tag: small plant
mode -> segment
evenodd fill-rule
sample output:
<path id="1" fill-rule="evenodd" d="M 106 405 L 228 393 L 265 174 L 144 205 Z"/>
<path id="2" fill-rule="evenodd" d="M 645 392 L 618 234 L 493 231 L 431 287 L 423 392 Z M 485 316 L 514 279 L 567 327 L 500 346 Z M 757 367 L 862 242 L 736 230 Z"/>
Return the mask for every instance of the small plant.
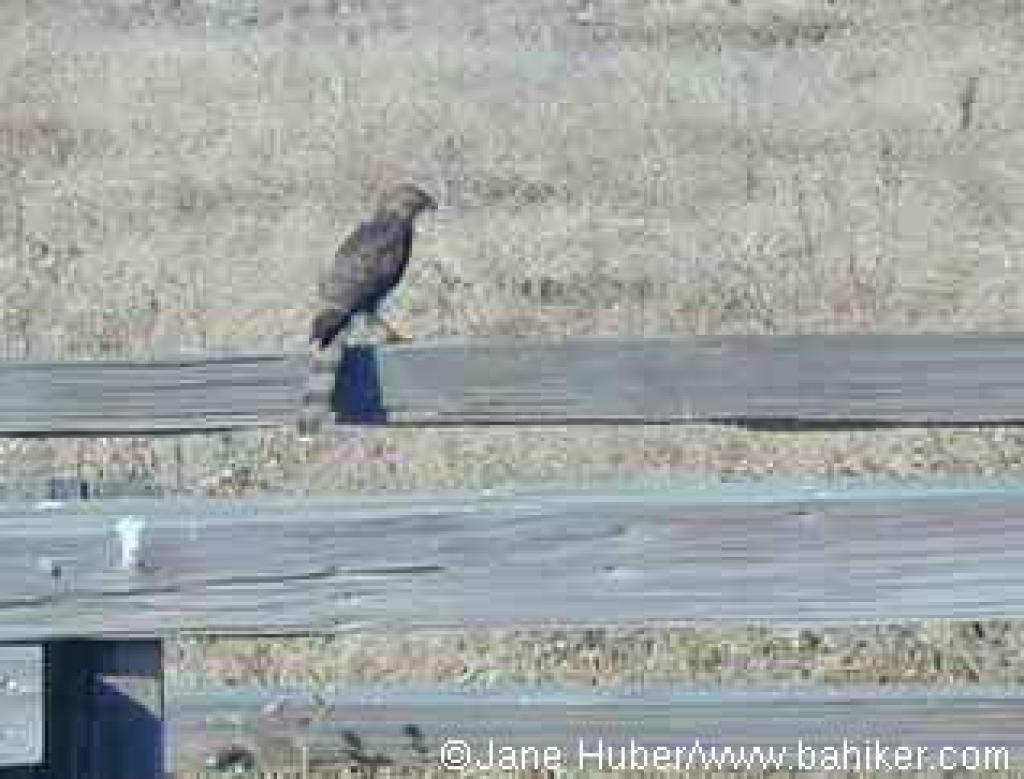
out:
<path id="1" fill-rule="evenodd" d="M 973 113 L 978 97 L 979 77 L 975 75 L 971 75 L 966 81 L 960 93 L 959 99 L 960 109 L 960 131 L 965 132 L 971 128 L 974 118 Z"/>

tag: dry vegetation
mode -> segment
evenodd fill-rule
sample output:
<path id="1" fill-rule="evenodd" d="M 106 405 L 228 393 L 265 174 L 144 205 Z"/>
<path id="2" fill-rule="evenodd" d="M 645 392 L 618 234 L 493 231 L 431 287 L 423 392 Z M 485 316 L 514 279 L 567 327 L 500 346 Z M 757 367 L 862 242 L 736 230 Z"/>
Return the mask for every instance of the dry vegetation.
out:
<path id="1" fill-rule="evenodd" d="M 412 178 L 440 196 L 444 211 L 424 224 L 411 277 L 393 300 L 393 315 L 422 339 L 818 331 L 1024 329 L 1024 90 L 1024 4 L 1018 0 L 425 0 L 16 0 L 0 4 L 0 347 L 9 358 L 128 356 L 195 350 L 276 350 L 303 346 L 312 295 L 309 278 L 383 183 Z M 288 432 L 168 441 L 5 442 L 0 450 L 0 479 L 13 492 L 56 472 L 76 470 L 107 491 L 395 489 L 620 479 L 1016 475 L 1024 462 L 1024 436 L 1017 430 L 796 434 L 639 428 L 630 430 L 334 431 L 305 444 Z M 523 645 L 508 637 L 483 640 L 504 674 L 521 672 Z M 686 679 L 695 673 L 669 645 L 659 656 Z M 904 667 L 882 640 L 865 636 L 891 670 Z M 343 675 L 335 647 L 306 653 Z M 435 655 L 443 666 L 466 653 L 442 641 Z M 948 669 L 964 644 L 938 641 Z M 624 634 L 614 640 L 645 658 L 644 642 Z M 721 634 L 741 648 L 749 639 Z"/>
<path id="2" fill-rule="evenodd" d="M 298 349 L 305 340 L 313 273 L 384 182 L 414 179 L 438 194 L 445 211 L 425 226 L 410 279 L 393 300 L 394 315 L 423 339 L 760 332 L 1018 328 L 1024 326 L 1024 215 L 1024 96 L 1013 87 L 1024 56 L 1024 6 L 1014 0 L 985 3 L 882 2 L 539 0 L 516 2 L 345 2 L 330 0 L 21 0 L 0 9 L 0 301 L 6 354 L 12 357 L 95 357 L 207 350 Z M 205 477 L 226 488 L 338 489 L 621 477 L 863 473 L 902 476 L 931 471 L 979 474 L 1019 459 L 1015 433 L 960 435 L 970 454 L 956 463 L 943 434 L 896 433 L 873 445 L 859 436 L 745 437 L 709 431 L 602 431 L 587 431 L 329 433 L 307 448 L 285 435 L 170 446 L 152 442 L 10 445 L 3 467 L 7 483 L 24 483 L 19 464 L 38 463 L 40 473 L 75 466 L 111 481 L 129 479 L 160 488 L 195 488 Z"/>
<path id="3" fill-rule="evenodd" d="M 423 338 L 720 332 L 1021 327 L 1024 318 L 1019 266 L 1024 224 L 1017 208 L 1024 183 L 1024 97 L 1013 86 L 1023 58 L 1024 14 L 1019 3 L 833 2 L 555 2 L 343 3 L 338 0 L 23 1 L 4 5 L 0 130 L 4 304 L 10 353 L 40 357 L 163 352 L 180 349 L 275 349 L 304 342 L 310 276 L 382 183 L 410 177 L 438 193 L 447 210 L 423 235 L 412 279 L 395 301 L 398 314 Z"/>
<path id="4" fill-rule="evenodd" d="M 350 683 L 397 684 L 440 683 L 479 687 L 557 683 L 622 689 L 652 683 L 686 682 L 699 684 L 736 683 L 798 684 L 812 681 L 832 685 L 983 683 L 989 685 L 1024 683 L 1024 630 L 1012 623 L 992 621 L 966 623 L 935 621 L 910 625 L 809 630 L 698 626 L 670 631 L 615 629 L 570 629 L 554 632 L 475 631 L 463 634 L 425 632 L 371 636 L 355 642 L 348 637 L 324 636 L 296 639 L 286 644 L 270 639 L 223 639 L 196 637 L 179 642 L 174 658 L 175 683 L 184 685 L 257 683 L 282 688 Z"/>
<path id="5" fill-rule="evenodd" d="M 1024 57 L 1024 8 L 1018 0 L 974 4 L 945 2 L 524 0 L 514 3 L 287 0 L 21 0 L 0 7 L 0 295 L 5 353 L 11 357 L 82 357 L 297 348 L 305 341 L 313 272 L 385 182 L 412 178 L 438 194 L 445 211 L 425 225 L 410 279 L 393 300 L 393 315 L 423 339 L 814 331 L 1021 328 L 1023 324 L 1024 95 L 1013 86 Z M 60 469 L 79 468 L 116 491 L 125 480 L 154 489 L 335 489 L 674 476 L 985 474 L 1021 460 L 1016 434 L 895 433 L 884 436 L 742 436 L 716 431 L 548 431 L 328 433 L 307 448 L 285 434 L 213 442 L 9 444 L 0 475 L 12 488 Z"/>

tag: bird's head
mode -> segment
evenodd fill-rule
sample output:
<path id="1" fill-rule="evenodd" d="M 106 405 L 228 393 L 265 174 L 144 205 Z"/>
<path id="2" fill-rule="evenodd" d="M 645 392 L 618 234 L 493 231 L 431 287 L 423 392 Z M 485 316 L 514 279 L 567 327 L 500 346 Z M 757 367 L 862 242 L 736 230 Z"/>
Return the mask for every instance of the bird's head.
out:
<path id="1" fill-rule="evenodd" d="M 403 184 L 385 191 L 379 202 L 378 211 L 382 213 L 394 214 L 411 220 L 424 210 L 436 210 L 438 205 L 435 199 L 429 194 L 415 185 Z"/>

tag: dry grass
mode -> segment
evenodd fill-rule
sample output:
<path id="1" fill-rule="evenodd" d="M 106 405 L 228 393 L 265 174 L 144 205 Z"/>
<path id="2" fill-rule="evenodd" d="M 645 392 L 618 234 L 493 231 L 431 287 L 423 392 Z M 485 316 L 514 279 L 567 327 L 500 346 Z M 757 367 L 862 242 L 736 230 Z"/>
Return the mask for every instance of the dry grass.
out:
<path id="1" fill-rule="evenodd" d="M 1018 264 L 1024 228 L 1017 204 L 1024 184 L 1024 102 L 1013 85 L 1021 64 L 1022 12 L 1012 1 L 972 8 L 922 3 L 624 3 L 392 3 L 382 6 L 289 0 L 243 3 L 82 0 L 7 8 L 0 85 L 0 204 L 5 306 L 22 351 L 33 356 L 295 346 L 304 341 L 310 275 L 384 182 L 411 177 L 440 194 L 447 211 L 423 235 L 412 279 L 395 299 L 398 314 L 425 339 L 443 333 L 545 337 L 598 332 L 612 334 L 1020 327 L 1024 321 Z M 974 83 L 971 126 L 962 130 L 962 95 Z"/>
<path id="2" fill-rule="evenodd" d="M 454 334 L 467 338 L 817 331 L 1024 329 L 1024 92 L 1024 6 L 1017 0 L 977 3 L 853 0 L 561 0 L 388 0 L 18 0 L 0 5 L 0 311 L 6 356 L 36 358 L 295 348 L 305 341 L 313 273 L 380 187 L 397 179 L 414 179 L 439 195 L 445 210 L 424 226 L 409 281 L 393 299 L 394 316 L 423 339 Z M 554 481 L 577 483 L 621 479 L 1018 475 L 1024 456 L 1019 430 L 785 434 L 639 428 L 629 430 L 335 431 L 305 445 L 289 433 L 171 441 L 6 442 L 0 455 L 0 476 L 14 491 L 60 470 L 79 470 L 101 485 L 224 492 L 255 490 L 406 489 Z"/>
<path id="3" fill-rule="evenodd" d="M 392 302 L 394 316 L 423 339 L 764 332 L 1021 328 L 1024 324 L 1023 252 L 1024 100 L 1014 86 L 1024 55 L 1024 9 L 1014 0 L 978 5 L 919 2 L 627 2 L 623 0 L 385 3 L 327 0 L 79 0 L 5 4 L 0 37 L 0 307 L 8 356 L 83 357 L 188 351 L 299 348 L 304 340 L 312 294 L 310 278 L 381 186 L 400 177 L 417 180 L 439 195 L 445 212 L 425 224 L 409 279 Z M 183 470 L 160 443 L 13 446 L 5 481 L 16 482 L 18 463 L 147 474 L 174 460 L 175 473 L 146 476 L 162 486 L 191 488 L 232 468 L 272 473 L 243 483 L 323 490 L 553 480 L 738 475 L 989 471 L 965 458 L 952 468 L 941 434 L 878 435 L 878 449 L 854 436 L 794 440 L 708 431 L 610 431 L 361 433 L 324 436 L 311 450 L 283 440 L 187 444 Z M 957 437 L 967 447 L 1017 462 L 1017 449 L 982 432 Z M 910 463 L 888 455 L 907 446 L 918 449 Z"/>
<path id="4" fill-rule="evenodd" d="M 189 638 L 179 642 L 172 657 L 172 683 L 181 687 L 253 683 L 290 689 L 304 685 L 315 689 L 350 683 L 382 685 L 437 684 L 476 688 L 560 684 L 623 688 L 665 683 L 805 685 L 902 685 L 1021 684 L 1024 680 L 1024 626 L 1000 621 L 970 622 L 935 622 L 871 627 L 782 630 L 697 625 L 672 631 L 632 629 L 571 629 L 541 632 L 486 631 L 374 635 L 354 642 L 347 637 L 323 636 L 289 640 Z"/>

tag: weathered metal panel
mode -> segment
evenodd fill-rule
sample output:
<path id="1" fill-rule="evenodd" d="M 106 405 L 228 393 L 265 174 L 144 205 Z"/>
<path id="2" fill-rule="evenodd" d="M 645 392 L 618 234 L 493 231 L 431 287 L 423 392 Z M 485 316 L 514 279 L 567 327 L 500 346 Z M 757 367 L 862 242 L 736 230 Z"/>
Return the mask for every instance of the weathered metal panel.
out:
<path id="1" fill-rule="evenodd" d="M 177 433 L 265 426 L 292 422 L 301 408 L 308 377 L 307 360 L 294 356 L 246 356 L 148 362 L 65 362 L 52 363 L 0 362 L 0 435 L 95 435 L 145 433 Z"/>
<path id="2" fill-rule="evenodd" d="M 604 340 L 533 343 L 442 344 L 349 349 L 339 366 L 331 400 L 340 420 L 353 422 L 423 424 L 582 423 L 665 423 L 723 421 L 762 425 L 954 424 L 1024 421 L 1024 335 L 944 334 L 940 335 L 841 335 L 708 337 L 689 340 Z"/>
<path id="3" fill-rule="evenodd" d="M 845 764 L 852 773 L 892 765 L 898 747 L 921 759 L 921 770 L 965 764 L 997 770 L 1024 757 L 1024 692 L 1018 688 L 829 688 L 810 684 L 773 689 L 733 688 L 684 689 L 660 687 L 629 690 L 551 687 L 482 689 L 345 687 L 334 691 L 243 688 L 168 692 L 168 723 L 171 742 L 170 764 L 178 771 L 202 769 L 220 758 L 247 756 L 260 769 L 296 767 L 303 761 L 320 766 L 343 762 L 460 767 L 481 770 L 504 759 L 506 767 L 536 768 L 532 761 L 546 753 L 554 764 L 540 768 L 594 771 L 650 766 L 656 749 L 670 750 L 664 770 L 739 769 L 744 765 L 728 765 L 725 748 L 755 761 L 750 769 L 783 767 L 839 770 Z M 778 761 L 778 765 L 757 765 L 759 759 Z"/>
<path id="4" fill-rule="evenodd" d="M 0 363 L 0 435 L 88 435 L 189 432 L 283 424 L 329 407 L 340 422 L 380 424 L 645 423 L 732 422 L 759 425 L 995 424 L 1024 421 L 1024 335 L 942 335 L 857 335 L 705 338 L 681 341 L 657 340 L 627 341 L 601 340 L 548 343 L 419 344 L 410 346 L 355 346 L 345 351 L 340 365 L 325 362 L 312 367 L 304 354 L 241 356 L 146 362 Z"/>
<path id="5" fill-rule="evenodd" d="M 766 490 L 621 490 L 299 500 L 284 498 L 244 501 L 115 500 L 0 508 L 0 640 L 33 640 L 64 636 L 164 634 L 184 630 L 264 633 L 356 629 L 364 626 L 441 627 L 492 625 L 724 622 L 804 624 L 932 618 L 1024 618 L 1024 487 L 987 490 Z"/>
<path id="6" fill-rule="evenodd" d="M 42 647 L 30 645 L 0 645 L 0 766 L 34 765 L 42 761 L 44 729 L 43 724 L 44 696 Z"/>

